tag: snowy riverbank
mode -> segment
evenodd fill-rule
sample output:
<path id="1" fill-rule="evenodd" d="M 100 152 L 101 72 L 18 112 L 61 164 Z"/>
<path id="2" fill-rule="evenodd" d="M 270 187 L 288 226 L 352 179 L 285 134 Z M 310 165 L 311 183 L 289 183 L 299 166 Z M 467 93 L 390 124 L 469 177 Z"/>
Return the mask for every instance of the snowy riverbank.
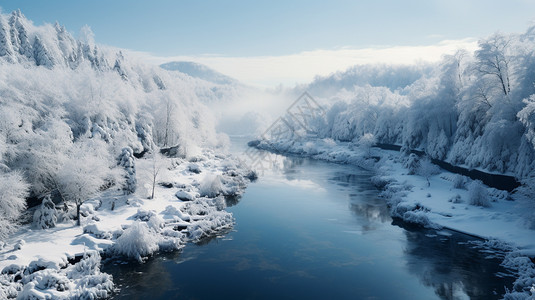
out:
<path id="1" fill-rule="evenodd" d="M 535 257 L 535 230 L 528 224 L 533 220 L 527 220 L 521 206 L 522 200 L 520 194 L 510 193 L 487 187 L 466 177 L 458 175 L 427 165 L 425 171 L 419 166 L 427 164 L 415 156 L 404 156 L 399 152 L 359 146 L 351 143 L 336 142 L 330 139 L 307 139 L 299 141 L 282 139 L 277 141 L 254 141 L 249 144 L 260 149 L 283 153 L 292 154 L 338 163 L 352 164 L 375 171 L 374 183 L 383 190 L 382 195 L 388 203 L 392 217 L 398 218 L 430 228 L 446 228 L 482 238 L 489 248 L 497 248 L 508 251 L 503 264 L 517 273 L 517 279 L 511 293 L 506 295 L 506 299 L 524 299 L 535 296 L 535 267 L 530 258 Z"/>
<path id="2" fill-rule="evenodd" d="M 112 276 L 100 272 L 100 255 L 127 257 L 140 261 L 157 252 L 179 250 L 188 242 L 195 242 L 233 227 L 234 220 L 231 213 L 225 211 L 226 205 L 225 197 L 236 197 L 243 193 L 246 186 L 255 175 L 232 156 L 216 154 L 212 151 L 206 150 L 201 154 L 187 160 L 182 158 L 144 159 L 136 160 L 138 191 L 131 195 L 124 195 L 122 191 L 111 189 L 84 203 L 81 208 L 82 216 L 81 227 L 71 220 L 62 222 L 50 229 L 38 229 L 26 224 L 1 247 L 0 254 L 0 298 L 43 299 L 107 298 L 114 288 Z M 148 199 L 152 191 L 152 181 L 155 170 L 159 170 L 153 199 Z"/>

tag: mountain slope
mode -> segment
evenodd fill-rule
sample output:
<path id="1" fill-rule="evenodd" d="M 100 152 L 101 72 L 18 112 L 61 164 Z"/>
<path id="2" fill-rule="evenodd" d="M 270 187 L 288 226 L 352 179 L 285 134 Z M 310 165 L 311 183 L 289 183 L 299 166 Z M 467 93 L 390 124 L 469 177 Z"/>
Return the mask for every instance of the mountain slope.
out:
<path id="1" fill-rule="evenodd" d="M 214 83 L 219 84 L 236 84 L 237 80 L 216 71 L 204 65 L 198 63 L 186 61 L 175 61 L 162 64 L 159 66 L 162 68 L 169 71 L 178 71 L 186 74 L 192 77 L 197 78 Z"/>

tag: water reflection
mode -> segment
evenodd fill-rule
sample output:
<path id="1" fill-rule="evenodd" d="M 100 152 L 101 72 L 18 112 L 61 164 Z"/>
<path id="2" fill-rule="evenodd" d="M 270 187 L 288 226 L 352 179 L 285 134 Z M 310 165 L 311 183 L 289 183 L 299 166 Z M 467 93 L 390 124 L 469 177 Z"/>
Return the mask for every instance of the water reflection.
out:
<path id="1" fill-rule="evenodd" d="M 410 273 L 416 275 L 424 285 L 433 287 L 437 295 L 444 299 L 501 299 L 505 291 L 505 286 L 511 286 L 513 281 L 511 277 L 500 278 L 495 275 L 505 271 L 500 265 L 501 261 L 499 257 L 504 255 L 496 250 L 496 254 L 491 256 L 484 254 L 479 247 L 473 246 L 469 243 L 473 238 L 455 232 L 427 230 L 412 227 L 399 221 L 395 221 L 394 224 L 405 228 L 407 246 L 404 251 L 407 256 L 406 265 Z"/>
<path id="2" fill-rule="evenodd" d="M 112 275 L 117 290 L 120 290 L 121 296 L 125 299 L 147 299 L 152 298 L 157 299 L 162 298 L 165 292 L 173 289 L 173 281 L 165 265 L 152 259 L 144 264 L 140 264 L 134 261 L 104 262 L 102 271 Z M 179 252 L 174 252 L 172 256 L 180 256 Z M 165 254 L 156 259 L 161 260 L 165 258 Z"/>

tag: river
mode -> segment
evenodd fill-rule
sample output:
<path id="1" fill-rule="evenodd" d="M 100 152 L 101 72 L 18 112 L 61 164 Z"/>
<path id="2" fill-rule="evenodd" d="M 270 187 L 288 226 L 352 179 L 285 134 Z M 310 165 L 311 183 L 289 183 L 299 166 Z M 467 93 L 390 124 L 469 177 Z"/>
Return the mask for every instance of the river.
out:
<path id="1" fill-rule="evenodd" d="M 371 172 L 353 166 L 341 165 L 293 157 L 277 156 L 277 165 L 268 170 L 255 182 L 251 184 L 238 202 L 229 203 L 228 211 L 232 212 L 236 220 L 233 230 L 198 244 L 189 244 L 181 252 L 157 255 L 144 264 L 113 262 L 106 263 L 102 270 L 113 275 L 119 290 L 113 299 L 500 299 L 505 286 L 511 286 L 512 279 L 500 265 L 500 253 L 479 248 L 472 244 L 474 238 L 450 231 L 438 231 L 412 227 L 391 219 L 384 201 L 378 196 L 379 192 L 370 182 Z M 234 153 L 242 149 L 244 140 L 234 139 Z"/>

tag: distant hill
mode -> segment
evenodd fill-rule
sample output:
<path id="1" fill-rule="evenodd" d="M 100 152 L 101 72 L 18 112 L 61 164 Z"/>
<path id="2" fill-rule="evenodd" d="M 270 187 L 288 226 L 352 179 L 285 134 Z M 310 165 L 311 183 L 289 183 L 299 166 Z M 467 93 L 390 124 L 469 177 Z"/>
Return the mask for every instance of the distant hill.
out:
<path id="1" fill-rule="evenodd" d="M 230 77 L 216 71 L 204 65 L 198 63 L 186 61 L 175 61 L 162 64 L 159 66 L 162 68 L 169 71 L 178 71 L 186 74 L 192 77 L 197 78 L 214 83 L 221 84 L 234 84 L 238 83 L 238 81 Z"/>

